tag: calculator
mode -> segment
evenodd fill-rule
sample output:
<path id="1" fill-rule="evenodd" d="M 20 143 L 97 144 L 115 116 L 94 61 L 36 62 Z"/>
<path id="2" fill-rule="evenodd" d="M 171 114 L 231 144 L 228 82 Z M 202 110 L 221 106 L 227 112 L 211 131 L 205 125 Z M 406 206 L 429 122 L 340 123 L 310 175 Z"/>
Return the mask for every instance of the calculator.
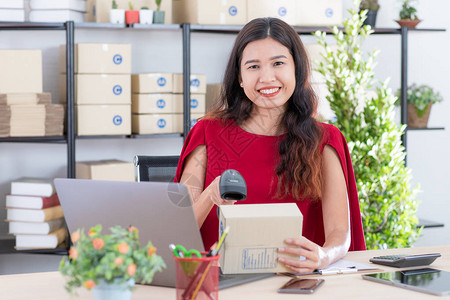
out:
<path id="1" fill-rule="evenodd" d="M 442 255 L 439 253 L 431 253 L 429 254 L 405 255 L 406 254 L 392 255 L 388 255 L 373 257 L 369 261 L 376 264 L 384 265 L 394 267 L 401 268 L 430 265 L 433 261 Z"/>

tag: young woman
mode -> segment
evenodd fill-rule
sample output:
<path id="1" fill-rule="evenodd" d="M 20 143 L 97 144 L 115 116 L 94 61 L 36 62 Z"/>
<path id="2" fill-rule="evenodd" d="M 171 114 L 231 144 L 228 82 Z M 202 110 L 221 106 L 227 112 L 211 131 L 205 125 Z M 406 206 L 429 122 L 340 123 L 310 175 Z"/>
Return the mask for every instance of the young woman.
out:
<path id="1" fill-rule="evenodd" d="M 218 239 L 218 222 L 215 205 L 240 204 L 235 201 L 221 199 L 218 185 L 221 173 L 227 169 L 237 169 L 247 182 L 248 196 L 242 204 L 265 203 L 296 203 L 303 214 L 302 237 L 291 237 L 285 240 L 286 245 L 277 250 L 297 259 L 279 258 L 280 262 L 294 272 L 308 272 L 325 267 L 344 256 L 348 250 L 365 250 L 365 245 L 355 181 L 349 153 L 345 139 L 336 127 L 316 121 L 317 99 L 309 83 L 310 67 L 306 52 L 297 33 L 286 22 L 273 18 L 261 18 L 250 21 L 238 34 L 226 68 L 221 95 L 216 109 L 209 113 L 192 128 L 184 144 L 177 171 L 176 180 L 187 185 L 192 196 L 194 209 L 206 249 Z"/>

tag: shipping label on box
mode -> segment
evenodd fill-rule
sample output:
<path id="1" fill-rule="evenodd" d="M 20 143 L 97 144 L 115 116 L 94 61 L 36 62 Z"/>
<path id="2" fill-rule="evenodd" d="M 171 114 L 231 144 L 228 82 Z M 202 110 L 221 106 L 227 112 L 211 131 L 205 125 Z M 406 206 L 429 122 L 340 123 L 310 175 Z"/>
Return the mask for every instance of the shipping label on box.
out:
<path id="1" fill-rule="evenodd" d="M 226 206 L 220 206 L 219 227 L 219 236 L 221 236 L 225 228 L 229 226 L 229 231 L 223 246 L 219 252 L 221 256 L 219 263 L 224 274 L 261 273 L 284 272 L 290 271 L 278 262 L 278 258 L 281 254 L 276 250 L 287 245 L 283 241 L 288 238 L 293 238 L 300 237 L 302 233 L 302 226 L 303 216 L 295 203 L 281 203 L 279 204 L 252 204 L 248 205 L 242 204 Z"/>
<path id="2" fill-rule="evenodd" d="M 192 93 L 201 94 L 205 94 L 206 92 L 206 75 L 196 74 L 191 74 L 190 77 L 190 92 Z M 175 93 L 183 93 L 183 74 L 173 74 L 173 88 L 172 92 Z"/>
<path id="3" fill-rule="evenodd" d="M 294 25 L 303 26 L 328 26 L 339 25 L 342 23 L 343 13 L 343 4 L 342 0 L 316 0 L 312 1 L 308 0 L 295 0 L 296 5 L 296 9 L 295 21 Z"/>
<path id="4" fill-rule="evenodd" d="M 132 92 L 135 93 L 145 94 L 146 93 L 168 93 L 172 92 L 173 86 L 173 73 L 144 73 L 140 74 L 132 74 Z"/>
<path id="5" fill-rule="evenodd" d="M 132 113 L 143 114 L 153 113 L 156 114 L 179 113 L 183 113 L 183 103 L 178 101 L 173 94 L 163 93 L 165 94 L 132 94 Z"/>
<path id="6" fill-rule="evenodd" d="M 278 18 L 284 21 L 289 24 L 293 25 L 296 19 L 295 16 L 295 0 L 247 0 L 248 5 L 247 8 L 247 20 L 248 22 L 256 18 L 267 17 L 273 17 Z"/>
<path id="7" fill-rule="evenodd" d="M 124 161 L 116 160 L 85 161 L 76 163 L 76 178 L 84 179 L 99 180 L 124 181 L 135 181 L 135 168 L 133 163 Z"/>
<path id="8" fill-rule="evenodd" d="M 110 13 L 112 1 L 102 0 L 87 0 L 86 6 L 87 8 L 87 12 L 85 16 L 85 22 L 89 22 L 110 23 Z M 172 0 L 163 0 L 161 3 L 161 11 L 165 11 L 165 24 L 172 24 Z M 132 3 L 135 9 L 138 10 L 143 7 L 147 7 L 151 10 L 156 10 L 156 4 L 154 0 L 133 0 Z M 129 9 L 129 0 L 116 0 L 117 5 L 119 9 L 123 9 L 125 10 Z"/>
<path id="9" fill-rule="evenodd" d="M 229 25 L 242 25 L 246 23 L 247 17 L 247 0 L 214 0 L 216 1 L 208 0 L 173 0 L 173 21 L 180 24 L 184 23 L 203 24 L 218 25 L 216 24 Z"/>
<path id="10" fill-rule="evenodd" d="M 75 45 L 74 53 L 75 57 L 75 73 L 82 74 L 131 74 L 131 44 L 110 44 L 88 43 L 80 43 Z M 65 45 L 60 45 L 60 72 L 65 74 L 66 64 L 66 52 Z"/>
<path id="11" fill-rule="evenodd" d="M 175 133 L 179 133 L 183 132 L 183 114 L 132 114 L 132 128 L 133 133 L 140 134 L 158 134 Z"/>
<path id="12" fill-rule="evenodd" d="M 42 93 L 43 89 L 42 60 L 42 55 L 41 50 L 0 50 L 0 93 Z"/>
<path id="13" fill-rule="evenodd" d="M 127 135 L 131 134 L 131 105 L 76 105 L 77 125 L 77 135 Z"/>
<path id="14" fill-rule="evenodd" d="M 206 95 L 204 94 L 191 94 L 190 97 L 190 105 L 191 109 L 190 110 L 191 114 L 205 114 L 205 107 Z M 183 111 L 183 107 L 184 95 L 182 94 L 173 94 L 174 99 L 177 105 L 180 105 L 181 109 L 181 114 Z"/>

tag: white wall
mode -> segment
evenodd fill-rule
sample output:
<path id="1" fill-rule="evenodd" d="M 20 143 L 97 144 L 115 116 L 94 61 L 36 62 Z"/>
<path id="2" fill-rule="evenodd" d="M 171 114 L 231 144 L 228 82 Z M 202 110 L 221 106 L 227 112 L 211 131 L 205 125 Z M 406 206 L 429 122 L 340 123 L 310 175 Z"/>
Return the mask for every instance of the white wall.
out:
<path id="1" fill-rule="evenodd" d="M 443 229 L 427 229 L 423 238 L 419 241 L 418 245 L 450 243 L 449 223 L 446 216 L 450 206 L 446 200 L 450 193 L 450 185 L 446 183 L 446 174 L 450 166 L 449 157 L 445 154 L 450 142 L 448 130 L 443 131 L 408 132 L 408 164 L 412 170 L 415 184 L 419 182 L 423 191 L 419 196 L 421 202 L 419 216 L 431 220 L 447 223 Z M 162 31 L 136 30 L 77 29 L 75 33 L 75 42 L 131 43 L 133 61 L 132 72 L 182 72 L 182 62 L 181 31 Z M 446 71 L 450 70 L 450 61 L 446 53 L 450 45 L 449 32 L 427 33 L 412 32 L 409 36 L 409 82 L 429 84 L 441 92 L 446 101 L 433 107 L 430 125 L 450 128 L 449 119 L 444 116 L 450 112 L 450 85 L 446 84 Z M 22 176 L 60 177 L 66 176 L 66 145 L 0 143 L 0 207 L 4 207 L 4 195 L 10 191 L 9 182 Z M 84 160 L 114 158 L 131 161 L 134 154 L 163 155 L 180 153 L 183 138 L 172 138 L 80 140 L 76 141 L 76 157 L 78 161 Z M 0 49 L 42 49 L 44 69 L 44 91 L 52 92 L 53 98 L 58 94 L 58 56 L 57 47 L 64 42 L 64 32 L 14 32 L 0 31 Z M 234 41 L 234 35 L 220 34 L 192 33 L 192 73 L 206 73 L 208 83 L 220 82 L 228 56 Z M 375 74 L 381 79 L 391 77 L 391 87 L 395 90 L 400 86 L 400 35 L 378 35 L 370 37 L 365 47 L 368 51 L 375 48 L 381 49 Z M 450 22 L 445 13 L 450 10 L 450 3 L 446 0 L 425 0 L 418 2 L 419 17 L 424 20 L 418 27 L 427 28 L 437 27 L 450 29 Z M 381 7 L 377 22 L 377 27 L 399 27 L 395 22 L 400 5 L 399 0 L 380 0 Z M 7 225 L 0 221 L 0 237 L 6 237 Z M 314 43 L 315 39 L 310 36 L 303 36 L 304 43 Z M 349 8 L 352 4 L 352 0 L 344 0 L 344 8 Z M 5 219 L 5 210 L 0 208 L 0 220 Z"/>

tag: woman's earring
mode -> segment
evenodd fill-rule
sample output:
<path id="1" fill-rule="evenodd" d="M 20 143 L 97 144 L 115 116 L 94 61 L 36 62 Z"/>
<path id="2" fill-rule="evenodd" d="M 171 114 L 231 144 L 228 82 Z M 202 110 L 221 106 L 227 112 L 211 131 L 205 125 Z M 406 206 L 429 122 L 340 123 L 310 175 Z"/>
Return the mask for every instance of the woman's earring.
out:
<path id="1" fill-rule="evenodd" d="M 243 82 L 240 82 L 240 86 L 243 87 Z"/>

